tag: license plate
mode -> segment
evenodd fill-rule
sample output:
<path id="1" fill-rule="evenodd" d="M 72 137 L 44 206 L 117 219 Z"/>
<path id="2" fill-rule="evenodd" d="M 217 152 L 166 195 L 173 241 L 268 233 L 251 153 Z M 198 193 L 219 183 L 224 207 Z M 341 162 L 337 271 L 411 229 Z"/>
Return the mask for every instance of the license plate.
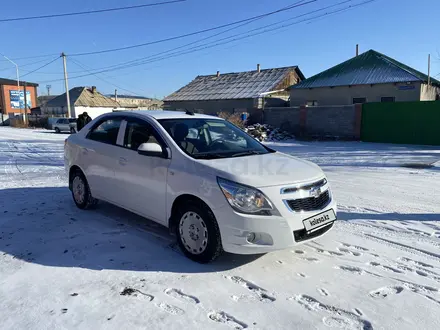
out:
<path id="1" fill-rule="evenodd" d="M 334 212 L 333 209 L 330 209 L 312 217 L 304 220 L 303 221 L 304 226 L 307 231 L 311 231 L 319 228 L 336 220 L 336 217 Z"/>

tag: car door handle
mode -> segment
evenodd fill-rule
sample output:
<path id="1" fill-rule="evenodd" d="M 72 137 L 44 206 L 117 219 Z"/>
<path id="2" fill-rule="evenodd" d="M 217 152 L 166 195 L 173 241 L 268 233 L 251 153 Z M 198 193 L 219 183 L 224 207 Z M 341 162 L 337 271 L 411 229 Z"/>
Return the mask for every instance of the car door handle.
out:
<path id="1" fill-rule="evenodd" d="M 125 166 L 127 163 L 127 159 L 126 159 L 122 157 L 120 157 L 119 160 L 119 164 L 123 166 Z"/>

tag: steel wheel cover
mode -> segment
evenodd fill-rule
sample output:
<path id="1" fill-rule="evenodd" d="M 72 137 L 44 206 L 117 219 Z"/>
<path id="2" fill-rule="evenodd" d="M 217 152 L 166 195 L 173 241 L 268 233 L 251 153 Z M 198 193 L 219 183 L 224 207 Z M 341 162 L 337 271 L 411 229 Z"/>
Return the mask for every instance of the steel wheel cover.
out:
<path id="1" fill-rule="evenodd" d="M 179 222 L 179 228 L 180 238 L 186 250 L 194 254 L 201 254 L 206 250 L 208 242 L 208 230 L 206 225 L 201 216 L 194 212 L 190 211 L 185 213 L 181 218 Z"/>
<path id="2" fill-rule="evenodd" d="M 78 204 L 82 204 L 84 202 L 85 198 L 85 184 L 83 180 L 83 179 L 78 176 L 76 176 L 73 181 L 72 186 L 73 195 L 75 200 Z"/>

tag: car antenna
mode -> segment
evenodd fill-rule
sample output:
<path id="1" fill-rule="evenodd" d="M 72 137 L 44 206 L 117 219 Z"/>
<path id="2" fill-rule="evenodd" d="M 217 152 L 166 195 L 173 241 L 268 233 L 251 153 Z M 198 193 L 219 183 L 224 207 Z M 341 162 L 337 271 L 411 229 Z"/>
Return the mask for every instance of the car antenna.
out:
<path id="1" fill-rule="evenodd" d="M 186 110 L 185 114 L 188 115 L 194 116 L 194 112 L 187 110 Z"/>

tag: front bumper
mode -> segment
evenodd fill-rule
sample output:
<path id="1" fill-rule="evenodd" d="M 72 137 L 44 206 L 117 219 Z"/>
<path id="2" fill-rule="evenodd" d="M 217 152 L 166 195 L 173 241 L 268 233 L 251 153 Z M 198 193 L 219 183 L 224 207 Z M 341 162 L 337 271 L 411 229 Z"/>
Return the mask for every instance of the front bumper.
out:
<path id="1" fill-rule="evenodd" d="M 327 232 L 333 226 L 334 222 L 330 223 L 310 232 L 307 232 L 302 221 L 326 210 L 332 209 L 337 216 L 337 210 L 336 201 L 332 199 L 330 203 L 324 208 L 318 211 L 296 213 L 291 211 L 288 216 L 259 216 L 242 214 L 235 212 L 228 204 L 214 211 L 221 233 L 223 249 L 227 252 L 239 254 L 259 254 L 288 248 L 321 236 Z M 254 243 L 249 243 L 247 238 L 250 233 L 255 233 L 262 238 Z"/>

